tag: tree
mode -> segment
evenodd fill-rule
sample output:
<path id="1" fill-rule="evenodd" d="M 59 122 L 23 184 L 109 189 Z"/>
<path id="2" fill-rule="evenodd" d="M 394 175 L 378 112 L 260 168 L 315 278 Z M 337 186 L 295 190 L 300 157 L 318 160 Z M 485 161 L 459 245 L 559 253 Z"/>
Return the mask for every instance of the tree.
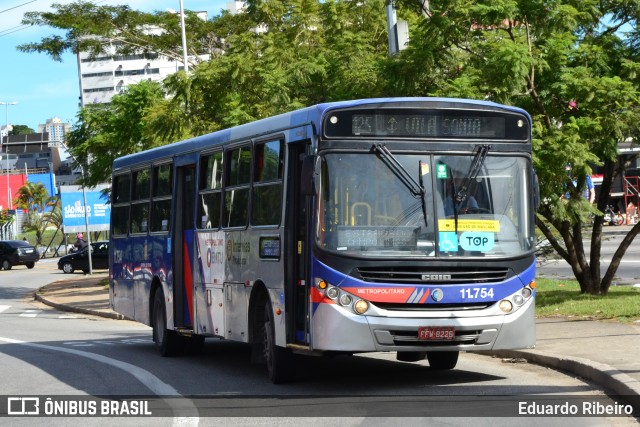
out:
<path id="1" fill-rule="evenodd" d="M 638 2 L 584 1 L 495 0 L 491 2 L 468 2 L 460 0 L 431 1 L 420 25 L 412 31 L 410 48 L 388 62 L 386 69 L 397 73 L 389 78 L 390 90 L 407 95 L 439 95 L 472 97 L 521 106 L 530 112 L 534 120 L 534 165 L 539 176 L 543 203 L 538 213 L 537 225 L 559 254 L 571 265 L 583 293 L 606 294 L 625 251 L 640 230 L 640 224 L 635 225 L 621 243 L 604 275 L 600 272 L 600 251 L 604 210 L 614 177 L 618 142 L 631 138 L 638 142 L 640 123 L 638 76 Z M 592 206 L 579 195 L 592 165 L 604 165 L 604 178 L 596 206 Z M 403 13 L 421 14 L 422 1 L 397 0 Z M 583 232 L 592 214 L 590 256 L 586 255 Z M 566 163 L 571 163 L 576 185 L 565 169 Z M 627 27 L 632 29 L 626 38 L 621 29 Z M 572 195 L 568 200 L 560 198 L 566 191 Z"/>
<path id="2" fill-rule="evenodd" d="M 49 54 L 55 61 L 61 61 L 62 53 L 69 52 L 76 54 L 80 52 L 88 52 L 95 57 L 106 53 L 111 54 L 110 48 L 115 49 L 115 55 L 125 55 L 142 52 L 152 55 L 159 54 L 180 62 L 183 60 L 179 17 L 177 13 L 157 11 L 153 13 L 136 11 L 125 5 L 113 6 L 100 6 L 94 3 L 81 0 L 67 4 L 52 4 L 52 11 L 25 13 L 22 24 L 44 26 L 66 31 L 64 36 L 56 34 L 42 38 L 40 42 L 28 43 L 17 47 L 24 52 L 43 52 Z M 210 30 L 210 23 L 197 17 L 194 12 L 185 11 L 185 26 L 189 29 L 186 33 L 191 65 L 196 65 L 199 60 L 198 55 L 206 54 L 213 55 L 222 47 L 222 43 Z"/>
<path id="3" fill-rule="evenodd" d="M 78 122 L 74 125 L 67 138 L 66 143 L 71 156 L 84 167 L 84 176 L 82 184 L 91 187 L 111 180 L 111 166 L 114 159 L 118 157 L 151 148 L 162 143 L 148 132 L 145 116 L 146 111 L 165 97 L 159 83 L 147 81 L 142 81 L 137 84 L 129 86 L 125 92 L 114 96 L 108 105 L 100 104 L 90 105 L 81 109 L 78 115 Z"/>
<path id="4" fill-rule="evenodd" d="M 55 198 L 50 197 L 43 183 L 28 182 L 18 189 L 18 195 L 15 201 L 16 207 L 23 209 L 27 211 L 27 219 L 24 225 L 24 230 L 35 232 L 37 245 L 41 245 L 44 232 L 49 224 L 44 213 L 46 207 L 55 202 Z"/>
<path id="5" fill-rule="evenodd" d="M 14 125 L 12 126 L 13 130 L 8 133 L 11 135 L 24 135 L 33 134 L 35 131 L 31 128 L 25 125 Z"/>

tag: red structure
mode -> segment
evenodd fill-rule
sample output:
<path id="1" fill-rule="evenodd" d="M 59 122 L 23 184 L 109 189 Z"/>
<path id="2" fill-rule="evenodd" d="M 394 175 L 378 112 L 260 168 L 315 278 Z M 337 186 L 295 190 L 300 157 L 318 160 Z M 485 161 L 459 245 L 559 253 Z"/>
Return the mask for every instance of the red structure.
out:
<path id="1" fill-rule="evenodd" d="M 16 209 L 13 201 L 16 197 L 19 188 L 23 186 L 27 181 L 27 177 L 25 174 L 17 173 L 9 173 L 7 181 L 6 169 L 0 175 L 0 206 L 2 210 L 10 209 Z M 7 197 L 8 191 L 10 191 L 11 197 L 11 203 L 9 203 L 9 198 Z"/>

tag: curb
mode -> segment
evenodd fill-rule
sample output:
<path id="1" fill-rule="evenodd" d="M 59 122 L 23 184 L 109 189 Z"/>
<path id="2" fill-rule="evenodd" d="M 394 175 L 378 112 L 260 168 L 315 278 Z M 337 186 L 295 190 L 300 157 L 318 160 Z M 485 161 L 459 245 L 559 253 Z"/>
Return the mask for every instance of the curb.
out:
<path id="1" fill-rule="evenodd" d="M 114 319 L 117 320 L 131 320 L 131 319 L 123 315 L 113 312 L 109 312 L 87 309 L 78 307 L 68 306 L 70 305 L 56 303 L 43 297 L 40 293 L 41 288 L 37 290 L 34 294 L 34 299 L 41 302 L 46 305 L 53 307 L 60 310 L 65 311 L 91 315 Z"/>
<path id="2" fill-rule="evenodd" d="M 640 381 L 635 379 L 623 372 L 609 365 L 578 357 L 562 356 L 547 352 L 522 350 L 499 350 L 490 352 L 485 354 L 505 358 L 521 358 L 535 364 L 557 369 L 575 374 L 581 377 L 592 381 L 599 385 L 604 387 L 613 392 L 617 396 L 631 404 L 636 410 L 640 410 Z M 479 352 L 474 352 L 477 354 L 483 354 Z"/>

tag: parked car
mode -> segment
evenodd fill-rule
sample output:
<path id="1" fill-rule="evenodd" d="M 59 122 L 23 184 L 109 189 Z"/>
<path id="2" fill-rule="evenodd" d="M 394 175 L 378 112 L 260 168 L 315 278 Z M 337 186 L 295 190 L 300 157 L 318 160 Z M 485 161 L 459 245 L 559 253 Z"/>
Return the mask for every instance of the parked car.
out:
<path id="1" fill-rule="evenodd" d="M 84 248 L 79 251 L 61 257 L 58 262 L 58 269 L 68 274 L 72 273 L 77 270 L 81 270 L 85 273 L 89 273 L 88 253 L 88 249 Z M 92 269 L 108 269 L 109 243 L 108 241 L 91 242 L 91 253 Z"/>
<path id="2" fill-rule="evenodd" d="M 36 249 L 27 242 L 22 240 L 6 240 L 4 241 L 0 241 L 0 267 L 4 270 L 10 270 L 15 265 L 24 265 L 30 269 L 34 268 L 35 264 L 39 259 L 39 255 Z"/>

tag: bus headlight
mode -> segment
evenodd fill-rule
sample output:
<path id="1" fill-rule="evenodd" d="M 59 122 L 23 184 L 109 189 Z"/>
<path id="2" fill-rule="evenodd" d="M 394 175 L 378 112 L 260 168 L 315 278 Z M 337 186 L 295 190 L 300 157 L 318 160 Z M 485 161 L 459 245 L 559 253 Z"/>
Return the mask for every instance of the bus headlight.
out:
<path id="1" fill-rule="evenodd" d="M 513 305 L 510 301 L 505 299 L 500 301 L 499 306 L 500 310 L 505 313 L 510 313 L 513 309 Z"/>
<path id="2" fill-rule="evenodd" d="M 340 292 L 339 292 L 338 288 L 331 286 L 326 291 L 326 296 L 330 298 L 335 300 L 339 296 Z"/>
<path id="3" fill-rule="evenodd" d="M 347 294 L 342 294 L 339 299 L 340 304 L 343 306 L 347 306 L 351 304 L 352 300 L 351 296 Z"/>
<path id="4" fill-rule="evenodd" d="M 519 306 L 523 304 L 525 300 L 525 299 L 522 295 L 516 294 L 513 298 L 514 303 Z"/>
<path id="5" fill-rule="evenodd" d="M 358 314 L 364 314 L 369 308 L 369 304 L 367 301 L 363 300 L 360 300 L 356 301 L 353 307 L 355 312 Z"/>

